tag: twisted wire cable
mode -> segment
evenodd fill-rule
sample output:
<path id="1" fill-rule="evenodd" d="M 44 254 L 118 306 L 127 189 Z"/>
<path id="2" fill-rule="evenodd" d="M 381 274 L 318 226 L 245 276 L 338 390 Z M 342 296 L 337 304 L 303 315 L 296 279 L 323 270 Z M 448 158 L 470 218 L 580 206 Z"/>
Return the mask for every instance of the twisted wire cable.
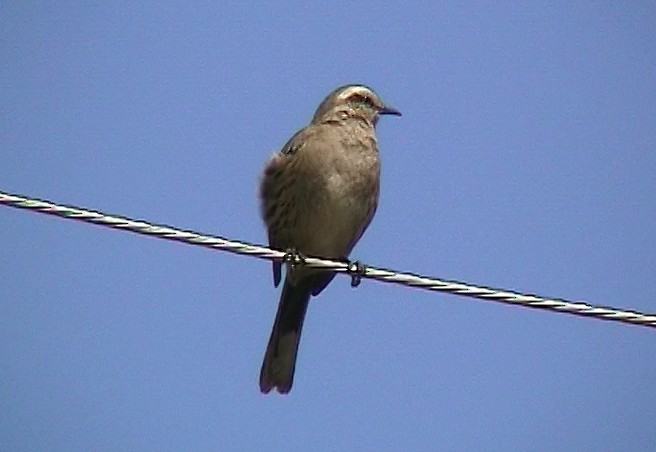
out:
<path id="1" fill-rule="evenodd" d="M 646 314 L 635 311 L 599 306 L 594 306 L 582 301 L 574 302 L 556 298 L 546 298 L 535 295 L 474 285 L 462 282 L 441 279 L 362 265 L 358 263 L 349 263 L 320 258 L 302 256 L 302 265 L 352 275 L 354 284 L 361 277 L 433 291 L 443 292 L 483 300 L 552 311 L 586 317 L 656 328 L 656 314 Z M 0 205 L 23 209 L 127 231 L 139 234 L 215 249 L 246 255 L 268 260 L 289 260 L 289 253 L 254 244 L 194 232 L 106 214 L 86 209 L 55 204 L 47 201 L 0 192 Z"/>

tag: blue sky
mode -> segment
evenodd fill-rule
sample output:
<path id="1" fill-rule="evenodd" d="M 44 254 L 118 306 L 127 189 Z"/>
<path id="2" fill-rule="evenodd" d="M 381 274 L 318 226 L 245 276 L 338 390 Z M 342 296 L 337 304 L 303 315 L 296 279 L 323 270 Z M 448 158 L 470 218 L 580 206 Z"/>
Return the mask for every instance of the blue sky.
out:
<path id="1" fill-rule="evenodd" d="M 394 7 L 371 2 L 263 6 L 215 3 L 115 2 L 101 7 L 78 1 L 55 6 L 14 2 L 0 6 L 0 190 L 263 244 L 266 236 L 258 211 L 257 185 L 265 160 L 310 119 L 323 96 L 342 83 L 367 83 L 404 116 L 382 118 L 378 127 L 383 164 L 383 183 L 379 213 L 351 257 L 373 265 L 590 303 L 655 312 L 656 230 L 656 13 L 651 2 L 552 2 L 542 5 L 507 2 L 426 2 Z M 653 330 L 436 294 L 366 280 L 354 291 L 342 276 L 310 304 L 293 389 L 289 396 L 260 395 L 256 380 L 278 301 L 267 262 L 129 234 L 6 208 L 0 208 L 0 450 L 645 450 L 652 447 L 656 402 L 656 336 Z"/>

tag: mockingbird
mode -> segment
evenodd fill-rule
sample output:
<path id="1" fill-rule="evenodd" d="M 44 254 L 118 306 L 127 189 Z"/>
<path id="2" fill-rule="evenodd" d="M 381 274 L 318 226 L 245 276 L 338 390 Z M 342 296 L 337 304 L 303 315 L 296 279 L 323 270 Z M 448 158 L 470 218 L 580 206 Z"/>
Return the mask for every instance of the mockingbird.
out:
<path id="1" fill-rule="evenodd" d="M 335 90 L 319 105 L 310 124 L 295 134 L 278 153 L 271 157 L 265 168 L 260 188 L 261 212 L 267 227 L 270 247 L 291 250 L 307 255 L 338 259 L 345 259 L 370 223 L 376 210 L 379 196 L 380 162 L 375 128 L 379 115 L 401 115 L 398 111 L 384 104 L 374 91 L 364 85 L 346 85 Z M 264 394 L 275 388 L 284 395 L 291 390 L 302 327 L 310 297 L 318 295 L 334 277 L 334 273 L 287 264 L 287 271 L 276 317 L 262 365 L 260 377 L 260 389 Z M 275 287 L 280 284 L 282 263 L 273 262 L 273 276 Z"/>

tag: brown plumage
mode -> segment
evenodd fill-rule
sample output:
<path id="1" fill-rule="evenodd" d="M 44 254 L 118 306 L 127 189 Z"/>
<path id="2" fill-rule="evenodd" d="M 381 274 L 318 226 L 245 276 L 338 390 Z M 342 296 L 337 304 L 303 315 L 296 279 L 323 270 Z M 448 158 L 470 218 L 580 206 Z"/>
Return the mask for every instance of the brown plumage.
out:
<path id="1" fill-rule="evenodd" d="M 273 156 L 266 165 L 260 189 L 262 216 L 267 226 L 270 246 L 279 249 L 294 249 L 305 255 L 339 259 L 346 258 L 373 218 L 378 203 L 380 172 L 380 165 L 375 128 L 379 115 L 401 115 L 398 111 L 386 106 L 370 88 L 360 85 L 348 85 L 337 89 L 325 98 L 316 111 L 311 123 L 292 137 L 279 153 Z M 301 266 L 288 266 L 278 310 L 263 362 L 260 377 L 260 389 L 264 394 L 275 388 L 283 395 L 291 390 L 301 332 L 310 297 L 319 294 L 334 277 L 333 273 L 308 268 Z M 279 285 L 281 278 L 281 263 L 277 262 L 273 264 L 274 285 Z"/>

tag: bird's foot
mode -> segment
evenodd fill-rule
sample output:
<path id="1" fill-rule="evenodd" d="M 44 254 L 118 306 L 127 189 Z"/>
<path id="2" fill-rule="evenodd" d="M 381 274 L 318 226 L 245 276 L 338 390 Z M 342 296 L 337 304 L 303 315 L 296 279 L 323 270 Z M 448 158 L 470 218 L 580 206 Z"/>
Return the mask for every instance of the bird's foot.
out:
<path id="1" fill-rule="evenodd" d="M 365 275 L 366 269 L 365 265 L 359 261 L 348 261 L 347 272 L 351 277 L 351 287 L 357 287 L 361 282 L 363 276 Z"/>
<path id="2" fill-rule="evenodd" d="M 289 248 L 285 250 L 285 254 L 283 257 L 283 262 L 289 264 L 293 267 L 305 264 L 305 256 L 299 252 L 296 248 Z"/>

